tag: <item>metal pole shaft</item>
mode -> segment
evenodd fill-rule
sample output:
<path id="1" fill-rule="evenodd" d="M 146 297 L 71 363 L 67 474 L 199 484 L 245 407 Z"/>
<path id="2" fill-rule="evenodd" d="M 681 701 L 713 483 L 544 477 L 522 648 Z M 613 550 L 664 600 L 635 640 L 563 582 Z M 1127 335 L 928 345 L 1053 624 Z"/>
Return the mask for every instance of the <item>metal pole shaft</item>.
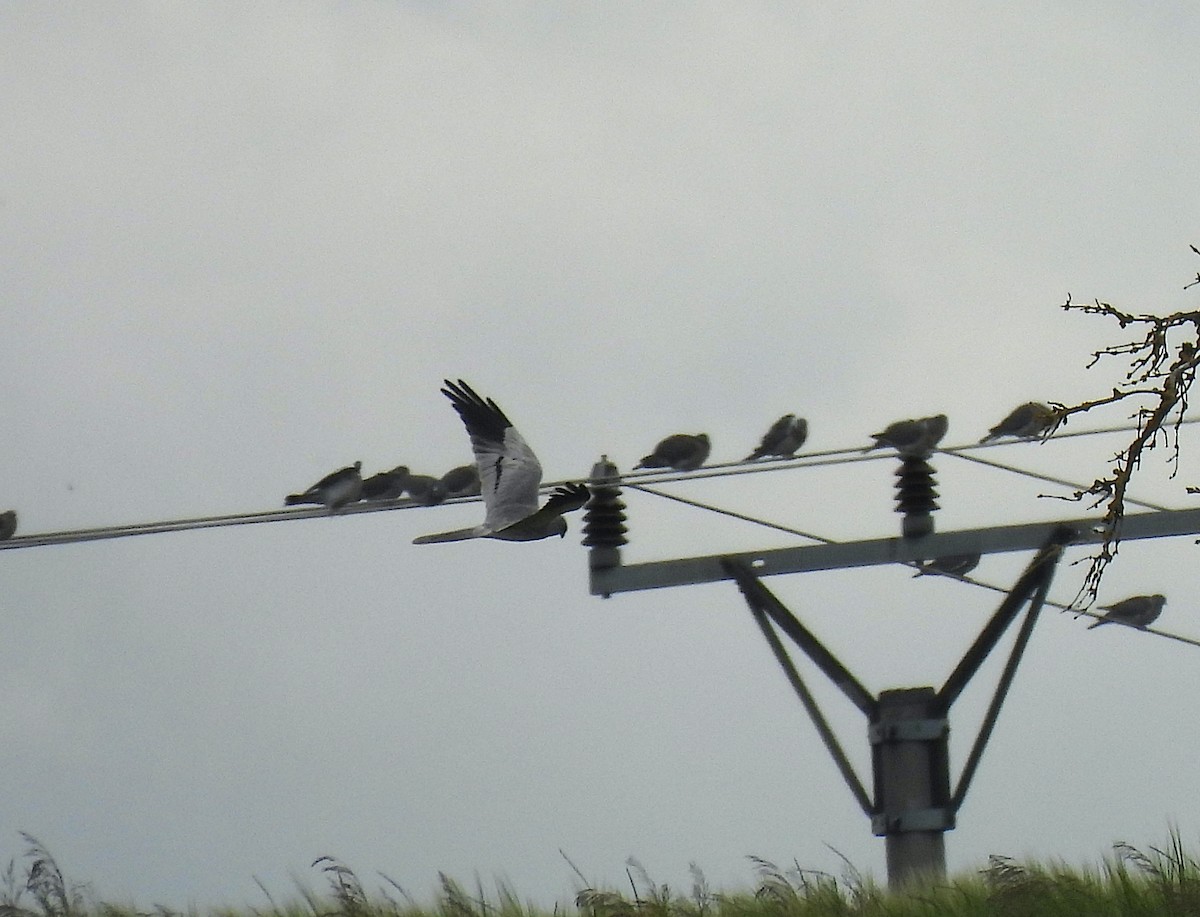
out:
<path id="1" fill-rule="evenodd" d="M 932 687 L 884 690 L 879 697 L 878 717 L 872 721 L 869 735 L 873 748 L 877 811 L 873 819 L 873 833 L 885 835 L 888 882 L 891 889 L 898 889 L 914 881 L 945 877 L 944 832 L 954 827 L 954 815 L 949 807 L 948 726 Z"/>

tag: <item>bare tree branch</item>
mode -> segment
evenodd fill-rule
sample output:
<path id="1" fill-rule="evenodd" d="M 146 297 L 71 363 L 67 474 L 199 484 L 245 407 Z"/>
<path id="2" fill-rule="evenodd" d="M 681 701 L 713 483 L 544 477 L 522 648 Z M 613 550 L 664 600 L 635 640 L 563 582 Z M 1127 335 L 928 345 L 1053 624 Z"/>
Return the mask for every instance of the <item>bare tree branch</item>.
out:
<path id="1" fill-rule="evenodd" d="M 1075 304 L 1069 296 L 1061 308 L 1115 319 L 1120 328 L 1137 332 L 1131 340 L 1096 351 L 1087 365 L 1088 369 L 1107 358 L 1122 358 L 1129 362 L 1123 381 L 1106 396 L 1072 405 L 1052 404 L 1058 416 L 1056 427 L 1066 424 L 1071 417 L 1105 405 L 1129 401 L 1136 406 L 1130 418 L 1137 421 L 1137 433 L 1132 442 L 1116 455 L 1107 476 L 1097 479 L 1089 489 L 1077 492 L 1072 499 L 1097 498 L 1092 506 L 1106 505 L 1105 514 L 1101 522 L 1104 537 L 1074 602 L 1088 604 L 1095 600 L 1102 574 L 1118 552 L 1121 524 L 1125 511 L 1125 494 L 1135 470 L 1139 468 L 1144 454 L 1160 445 L 1173 449 L 1171 477 L 1178 472 L 1180 426 L 1187 412 L 1189 392 L 1200 364 L 1200 311 L 1180 312 L 1164 315 L 1130 313 L 1098 300 L 1088 304 Z M 1185 285 L 1184 289 L 1200 284 L 1200 272 L 1196 280 Z M 1191 250 L 1200 256 L 1200 249 L 1193 245 Z"/>

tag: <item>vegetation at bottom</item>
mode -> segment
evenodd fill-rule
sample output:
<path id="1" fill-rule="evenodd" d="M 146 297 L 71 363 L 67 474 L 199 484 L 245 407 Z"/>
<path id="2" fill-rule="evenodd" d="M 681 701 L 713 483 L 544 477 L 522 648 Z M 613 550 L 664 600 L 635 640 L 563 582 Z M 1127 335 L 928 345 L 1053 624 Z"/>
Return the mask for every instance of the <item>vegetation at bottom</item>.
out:
<path id="1" fill-rule="evenodd" d="M 993 855 L 977 873 L 915 885 L 900 891 L 888 891 L 862 875 L 848 863 L 840 876 L 799 867 L 781 868 L 766 860 L 750 857 L 756 879 L 753 889 L 729 894 L 711 891 L 700 869 L 693 864 L 691 888 L 682 890 L 655 883 L 635 859 L 627 862 L 628 889 L 598 889 L 572 864 L 583 888 L 574 895 L 578 917 L 931 917 L 938 915 L 1005 917 L 1143 915 L 1200 915 L 1200 862 L 1186 852 L 1177 831 L 1172 830 L 1168 845 L 1142 850 L 1124 842 L 1114 845 L 1113 855 L 1095 870 L 1024 862 Z M 322 895 L 300 886 L 288 902 L 279 903 L 261 883 L 268 906 L 212 910 L 211 917 L 557 917 L 572 909 L 556 905 L 552 911 L 522 901 L 513 889 L 502 882 L 489 892 L 477 879 L 471 889 L 440 873 L 440 891 L 432 905 L 419 905 L 400 885 L 381 873 L 382 887 L 372 895 L 349 866 L 327 855 L 312 864 L 328 884 Z M 96 901 L 87 885 L 69 882 L 51 853 L 33 836 L 21 834 L 28 846 L 22 861 L 11 860 L 0 879 L 0 917 L 194 917 L 195 911 L 179 912 L 157 904 L 148 910 Z"/>

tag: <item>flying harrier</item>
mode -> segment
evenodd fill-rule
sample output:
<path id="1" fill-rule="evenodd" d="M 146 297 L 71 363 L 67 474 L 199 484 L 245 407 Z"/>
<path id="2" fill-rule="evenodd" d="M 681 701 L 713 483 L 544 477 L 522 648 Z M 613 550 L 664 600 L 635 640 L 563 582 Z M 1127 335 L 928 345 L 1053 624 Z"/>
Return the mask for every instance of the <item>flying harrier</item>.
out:
<path id="1" fill-rule="evenodd" d="M 414 539 L 415 545 L 482 538 L 516 541 L 530 541 L 567 533 L 567 524 L 562 514 L 582 507 L 590 497 L 587 487 L 579 482 L 558 487 L 543 506 L 538 507 L 538 492 L 543 470 L 536 456 L 504 413 L 492 399 L 483 399 L 461 378 L 457 383 L 447 380 L 442 390 L 460 416 L 469 435 L 479 473 L 486 517 L 481 525 L 442 533 L 420 536 Z"/>

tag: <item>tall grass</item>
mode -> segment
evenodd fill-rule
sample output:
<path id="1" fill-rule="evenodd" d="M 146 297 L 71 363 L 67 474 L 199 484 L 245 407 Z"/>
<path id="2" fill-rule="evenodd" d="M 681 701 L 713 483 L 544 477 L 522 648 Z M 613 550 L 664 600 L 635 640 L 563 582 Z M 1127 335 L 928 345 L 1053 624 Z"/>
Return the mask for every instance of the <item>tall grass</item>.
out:
<path id="1" fill-rule="evenodd" d="M 1172 828 L 1168 845 L 1142 850 L 1122 841 L 1114 846 L 1112 855 L 1096 868 L 1072 869 L 1062 864 L 1025 863 L 995 855 L 976 873 L 895 892 L 884 890 L 845 861 L 841 876 L 793 865 L 784 869 L 762 858 L 749 858 L 756 879 L 752 891 L 725 894 L 712 891 L 699 867 L 691 865 L 691 887 L 681 891 L 655 882 L 635 859 L 627 862 L 628 889 L 600 889 L 568 860 L 580 883 L 573 905 L 579 917 L 973 917 L 1200 917 L 1200 862 L 1186 852 L 1177 830 Z M 311 865 L 326 882 L 324 894 L 300 886 L 291 899 L 281 903 L 259 882 L 270 907 L 212 911 L 212 917 L 566 917 L 557 904 L 551 912 L 522 901 L 509 885 L 501 881 L 489 892 L 477 878 L 471 890 L 439 873 L 439 891 L 432 905 L 419 905 L 398 883 L 381 873 L 382 887 L 371 894 L 353 869 L 334 857 L 321 856 Z M 21 834 L 27 846 L 20 864 L 13 858 L 0 876 L 0 917 L 182 917 L 161 905 L 147 912 L 97 901 L 88 885 L 69 882 L 52 854 L 33 836 Z"/>

